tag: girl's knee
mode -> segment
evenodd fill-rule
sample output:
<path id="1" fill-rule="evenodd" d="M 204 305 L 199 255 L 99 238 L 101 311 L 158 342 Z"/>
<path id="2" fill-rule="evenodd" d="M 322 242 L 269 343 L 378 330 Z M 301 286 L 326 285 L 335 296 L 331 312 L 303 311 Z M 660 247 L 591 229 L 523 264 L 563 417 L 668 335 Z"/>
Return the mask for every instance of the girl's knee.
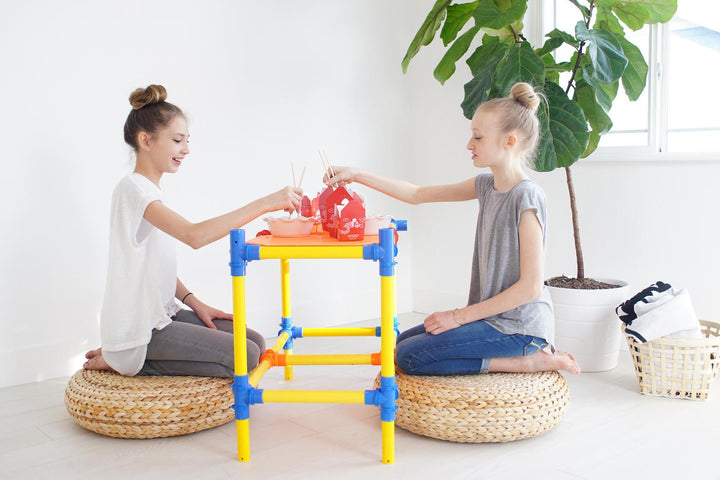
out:
<path id="1" fill-rule="evenodd" d="M 410 353 L 404 345 L 398 344 L 396 351 L 396 356 L 395 360 L 398 367 L 400 369 L 404 372 L 410 374 L 415 374 L 415 363 L 417 363 L 412 360 L 415 358 L 415 355 Z"/>
<path id="2" fill-rule="evenodd" d="M 248 371 L 251 371 L 258 365 L 260 357 L 263 352 L 260 349 L 258 345 L 253 342 L 249 341 L 247 343 L 247 361 Z"/>

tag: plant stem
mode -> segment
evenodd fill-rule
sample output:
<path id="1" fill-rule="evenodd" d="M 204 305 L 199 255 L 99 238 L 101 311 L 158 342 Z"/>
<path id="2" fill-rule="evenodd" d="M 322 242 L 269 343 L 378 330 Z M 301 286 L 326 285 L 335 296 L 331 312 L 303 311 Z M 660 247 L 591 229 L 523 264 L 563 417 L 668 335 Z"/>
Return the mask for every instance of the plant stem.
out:
<path id="1" fill-rule="evenodd" d="M 576 256 L 576 261 L 577 269 L 576 278 L 580 281 L 585 280 L 584 269 L 584 260 L 580 238 L 579 220 L 574 187 L 570 167 L 565 167 L 566 177 L 570 201 L 571 214 Z M 583 56 L 584 40 L 579 45 L 577 52 L 577 57 L 569 80 L 565 92 L 567 95 L 572 87 L 574 87 L 575 77 L 579 69 L 581 60 Z M 586 20 L 586 27 L 589 28 L 594 7 L 594 0 L 590 1 L 590 14 Z"/>
<path id="2" fill-rule="evenodd" d="M 566 176 L 570 201 L 572 221 L 573 230 L 573 234 L 575 242 L 575 247 L 577 267 L 577 274 L 576 278 L 583 281 L 585 277 L 584 272 L 584 261 L 580 239 L 579 225 L 577 207 L 574 187 L 572 179 L 571 169 L 569 167 L 565 167 Z"/>

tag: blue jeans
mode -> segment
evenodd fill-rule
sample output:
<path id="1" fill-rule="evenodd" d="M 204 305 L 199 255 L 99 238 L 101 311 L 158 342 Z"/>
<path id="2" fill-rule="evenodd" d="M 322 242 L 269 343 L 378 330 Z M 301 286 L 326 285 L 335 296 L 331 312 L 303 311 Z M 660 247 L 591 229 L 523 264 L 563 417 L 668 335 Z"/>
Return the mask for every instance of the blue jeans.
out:
<path id="1" fill-rule="evenodd" d="M 405 331 L 398 336 L 396 348 L 396 362 L 399 368 L 409 375 L 458 375 L 487 373 L 491 358 L 525 356 L 538 352 L 548 345 L 545 340 L 534 336 L 517 334 L 509 335 L 502 333 L 483 321 L 475 321 L 437 335 L 428 334 L 422 324 Z"/>

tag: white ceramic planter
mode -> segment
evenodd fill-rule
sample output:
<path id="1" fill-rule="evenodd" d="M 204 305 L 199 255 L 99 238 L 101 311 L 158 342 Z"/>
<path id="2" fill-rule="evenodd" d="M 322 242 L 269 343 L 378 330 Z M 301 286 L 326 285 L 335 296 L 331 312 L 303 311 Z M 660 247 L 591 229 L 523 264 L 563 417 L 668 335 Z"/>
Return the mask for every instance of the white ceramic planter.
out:
<path id="1" fill-rule="evenodd" d="M 621 336 L 620 323 L 614 309 L 628 298 L 628 283 L 611 279 L 597 279 L 597 280 L 622 286 L 613 289 L 591 290 L 569 289 L 548 286 L 555 313 L 555 345 L 557 349 L 567 351 L 573 355 L 584 372 L 593 372 L 611 370 L 617 366 Z"/>

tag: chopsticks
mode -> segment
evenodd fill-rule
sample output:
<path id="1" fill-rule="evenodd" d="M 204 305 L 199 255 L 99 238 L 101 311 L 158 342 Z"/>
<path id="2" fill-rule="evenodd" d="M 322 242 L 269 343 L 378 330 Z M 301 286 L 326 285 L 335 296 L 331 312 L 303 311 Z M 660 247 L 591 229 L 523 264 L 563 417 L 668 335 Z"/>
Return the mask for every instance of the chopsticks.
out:
<path id="1" fill-rule="evenodd" d="M 291 167 L 293 183 L 293 187 L 296 188 L 301 188 L 303 180 L 306 170 L 306 166 L 304 166 L 298 183 L 296 183 L 296 179 L 294 166 L 294 162 L 292 160 L 291 162 Z M 288 219 L 290 219 L 292 215 L 293 212 L 289 212 Z"/>
<path id="2" fill-rule="evenodd" d="M 335 176 L 335 172 L 327 157 L 327 154 L 324 148 L 322 150 L 318 149 L 318 153 L 319 153 L 324 170 L 332 176 L 334 177 Z"/>
<path id="3" fill-rule="evenodd" d="M 306 170 L 306 166 L 304 166 L 302 171 L 301 174 L 299 182 L 296 185 L 296 179 L 294 166 L 294 162 L 291 161 L 291 166 L 293 183 L 293 187 L 296 188 L 302 188 L 302 184 L 303 180 Z"/>

